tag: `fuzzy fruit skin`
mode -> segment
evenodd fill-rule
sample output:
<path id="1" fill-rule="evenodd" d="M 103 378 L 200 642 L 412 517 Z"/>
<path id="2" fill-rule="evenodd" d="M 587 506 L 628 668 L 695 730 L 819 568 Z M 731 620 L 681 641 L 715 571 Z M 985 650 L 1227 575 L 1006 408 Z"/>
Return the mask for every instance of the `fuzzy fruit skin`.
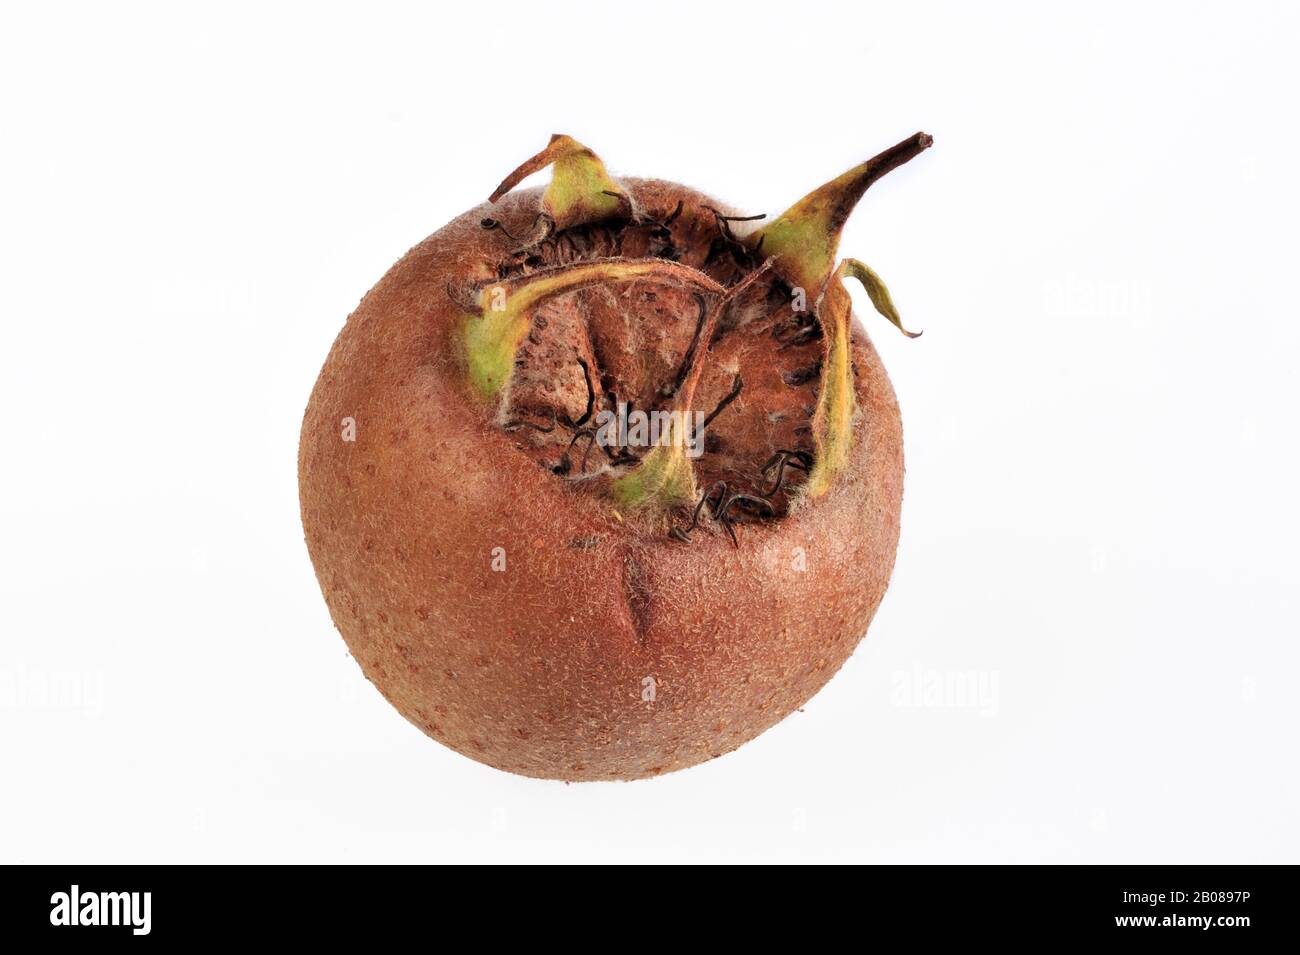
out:
<path id="1" fill-rule="evenodd" d="M 855 320 L 852 347 L 859 409 L 848 466 L 828 492 L 774 523 L 743 525 L 738 549 L 720 532 L 701 529 L 684 545 L 630 516 L 620 522 L 608 500 L 575 490 L 519 451 L 467 392 L 456 336 L 465 310 L 447 295 L 453 277 L 488 279 L 486 260 L 501 238 L 479 226 L 489 214 L 524 233 L 536 210 L 540 191 L 527 189 L 466 213 L 415 247 L 367 294 L 333 344 L 305 412 L 299 454 L 301 511 L 306 541 L 331 617 L 367 677 L 400 713 L 434 739 L 480 762 L 526 776 L 568 780 L 636 779 L 685 768 L 735 749 L 807 702 L 841 666 L 865 633 L 889 582 L 898 542 L 903 472 L 902 429 L 895 394 L 877 353 Z M 641 208 L 671 208 L 678 201 L 717 204 L 684 186 L 655 180 L 623 180 Z M 341 420 L 356 421 L 356 442 L 341 441 Z M 493 548 L 505 548 L 506 571 L 492 570 Z M 654 680 L 654 700 L 642 699 L 646 677 Z"/>

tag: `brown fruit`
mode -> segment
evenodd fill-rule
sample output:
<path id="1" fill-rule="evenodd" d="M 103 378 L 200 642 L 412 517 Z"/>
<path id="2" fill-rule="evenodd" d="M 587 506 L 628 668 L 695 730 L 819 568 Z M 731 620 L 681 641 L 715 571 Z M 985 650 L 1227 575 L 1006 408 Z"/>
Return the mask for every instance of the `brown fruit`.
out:
<path id="1" fill-rule="evenodd" d="M 843 276 L 861 279 L 878 311 L 902 328 L 882 282 L 860 262 L 834 262 L 839 233 L 856 200 L 877 177 L 931 145 L 919 134 L 816 190 L 778 219 L 756 228 L 690 188 L 658 180 L 613 180 L 591 150 L 563 135 L 509 176 L 487 204 L 459 217 L 406 254 L 361 302 L 334 344 L 306 409 L 299 453 L 301 508 L 307 544 L 332 618 L 368 678 L 409 721 L 462 754 L 513 773 L 566 780 L 633 779 L 687 767 L 739 747 L 806 702 L 837 671 L 863 635 L 883 596 L 896 555 L 903 474 L 901 423 L 893 390 L 876 351 L 853 317 Z M 511 193 L 519 179 L 553 164 L 550 187 Z"/>

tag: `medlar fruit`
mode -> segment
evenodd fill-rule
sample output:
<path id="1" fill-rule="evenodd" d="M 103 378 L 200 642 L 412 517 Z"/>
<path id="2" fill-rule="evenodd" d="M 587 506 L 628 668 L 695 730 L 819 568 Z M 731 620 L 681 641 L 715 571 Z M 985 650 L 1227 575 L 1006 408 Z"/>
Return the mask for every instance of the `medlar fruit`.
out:
<path id="1" fill-rule="evenodd" d="M 688 187 L 667 181 L 612 178 L 596 154 L 562 134 L 506 178 L 487 203 L 461 216 L 409 251 L 365 297 L 335 341 L 307 406 L 298 457 L 305 538 L 331 616 L 366 675 L 407 720 L 458 752 L 512 773 L 567 780 L 634 779 L 687 767 L 739 747 L 806 702 L 841 666 L 865 631 L 884 594 L 896 555 L 903 474 L 901 424 L 894 392 L 877 353 L 853 317 L 845 278 L 860 280 L 878 312 L 903 329 L 887 289 L 866 264 L 835 258 L 840 232 L 855 203 L 876 179 L 932 145 L 919 133 L 813 191 L 775 220 L 739 215 Z M 524 177 L 549 165 L 554 176 L 545 190 L 513 190 Z"/>

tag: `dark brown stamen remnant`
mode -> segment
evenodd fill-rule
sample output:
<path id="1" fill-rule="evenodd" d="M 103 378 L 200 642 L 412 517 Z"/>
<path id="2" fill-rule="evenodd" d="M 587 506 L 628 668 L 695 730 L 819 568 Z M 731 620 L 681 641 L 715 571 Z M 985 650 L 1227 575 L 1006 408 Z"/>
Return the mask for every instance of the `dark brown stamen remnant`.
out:
<path id="1" fill-rule="evenodd" d="M 509 432 L 518 430 L 524 428 L 530 429 L 542 434 L 548 434 L 554 431 L 557 423 L 557 416 L 555 410 L 551 408 L 550 413 L 550 421 L 549 425 L 544 427 L 535 423 L 520 419 L 510 421 L 502 425 L 503 430 Z"/>
<path id="2" fill-rule="evenodd" d="M 694 508 L 690 524 L 684 528 L 675 526 L 668 535 L 679 541 L 689 542 L 689 535 L 698 525 L 700 516 L 703 509 L 711 496 L 715 496 L 715 491 L 719 503 L 711 508 L 711 512 L 716 515 L 717 509 L 721 507 L 721 503 L 727 496 L 727 483 L 720 481 L 712 485 L 702 493 Z"/>
<path id="3" fill-rule="evenodd" d="M 690 523 L 684 527 L 678 526 L 669 531 L 669 537 L 682 542 L 690 542 L 690 534 L 698 525 L 702 511 L 708 505 L 710 517 L 722 527 L 734 545 L 739 546 L 734 527 L 735 520 L 730 511 L 735 506 L 753 516 L 771 518 L 776 516 L 776 509 L 768 499 L 739 492 L 729 493 L 727 483 L 719 480 L 709 487 L 700 497 L 694 508 Z"/>
<path id="4" fill-rule="evenodd" d="M 586 360 L 580 357 L 577 360 L 583 372 L 587 395 L 587 399 L 585 411 L 577 421 L 567 422 L 571 427 L 580 428 L 588 422 L 593 414 L 595 399 L 595 394 L 592 383 L 590 368 Z"/>
<path id="5" fill-rule="evenodd" d="M 776 452 L 766 463 L 760 471 L 765 478 L 775 466 L 777 471 L 773 487 L 766 492 L 766 497 L 773 498 L 782 488 L 787 467 L 806 472 L 810 471 L 813 461 L 813 457 L 808 451 L 783 449 Z"/>
<path id="6" fill-rule="evenodd" d="M 580 462 L 579 474 L 585 474 L 590 453 L 593 447 L 598 443 L 596 432 L 591 429 L 582 429 L 574 433 L 559 461 L 552 469 L 557 475 L 566 476 L 570 474 L 572 467 L 571 455 L 574 445 L 581 439 L 587 439 L 587 445 Z"/>
<path id="7" fill-rule="evenodd" d="M 775 517 L 775 509 L 768 500 L 750 495 L 735 493 L 728 497 L 716 511 L 713 516 L 723 527 L 731 540 L 733 545 L 738 547 L 738 542 L 734 527 L 734 521 L 730 516 L 730 509 L 734 506 L 739 506 L 744 510 L 767 517 Z"/>
<path id="8" fill-rule="evenodd" d="M 732 242 L 740 242 L 730 229 L 729 222 L 742 222 L 759 221 L 767 218 L 765 213 L 748 216 L 728 215 L 713 207 L 707 205 L 703 207 L 713 214 L 724 237 Z"/>
<path id="9" fill-rule="evenodd" d="M 738 398 L 743 387 L 742 375 L 736 374 L 732 388 L 721 400 L 714 409 L 703 421 L 699 427 L 702 433 L 716 417 L 729 405 Z"/>
<path id="10" fill-rule="evenodd" d="M 481 220 L 480 224 L 482 228 L 488 231 L 499 231 L 513 242 L 517 242 L 522 241 L 520 237 L 515 236 L 509 232 L 502 223 L 495 219 L 487 217 Z"/>
<path id="11" fill-rule="evenodd" d="M 663 389 L 661 393 L 666 397 L 671 397 L 676 394 L 685 380 L 692 364 L 709 311 L 709 307 L 703 296 L 695 292 L 692 297 L 699 310 L 694 334 L 671 385 Z"/>

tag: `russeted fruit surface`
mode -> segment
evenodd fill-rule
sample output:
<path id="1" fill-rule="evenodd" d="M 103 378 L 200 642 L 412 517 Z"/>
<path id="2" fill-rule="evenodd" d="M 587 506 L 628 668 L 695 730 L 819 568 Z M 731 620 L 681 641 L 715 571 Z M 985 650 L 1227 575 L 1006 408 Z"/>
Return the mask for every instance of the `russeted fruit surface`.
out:
<path id="1" fill-rule="evenodd" d="M 400 713 L 434 739 L 476 760 L 516 774 L 568 780 L 637 779 L 687 767 L 736 749 L 802 705 L 832 677 L 865 633 L 887 587 L 899 537 L 904 455 L 899 410 L 886 370 L 853 313 L 846 279 L 858 280 L 878 312 L 903 329 L 885 285 L 866 264 L 836 257 L 840 232 L 851 210 L 872 182 L 932 144 L 920 132 L 818 188 L 774 219 L 737 214 L 710 197 L 670 181 L 614 178 L 591 149 L 562 134 L 507 177 L 486 204 L 467 212 L 410 250 L 365 297 L 338 335 L 305 410 L 299 453 L 301 511 L 306 541 L 331 616 L 367 677 Z M 550 166 L 552 179 L 545 189 L 515 189 L 526 176 Z"/>

